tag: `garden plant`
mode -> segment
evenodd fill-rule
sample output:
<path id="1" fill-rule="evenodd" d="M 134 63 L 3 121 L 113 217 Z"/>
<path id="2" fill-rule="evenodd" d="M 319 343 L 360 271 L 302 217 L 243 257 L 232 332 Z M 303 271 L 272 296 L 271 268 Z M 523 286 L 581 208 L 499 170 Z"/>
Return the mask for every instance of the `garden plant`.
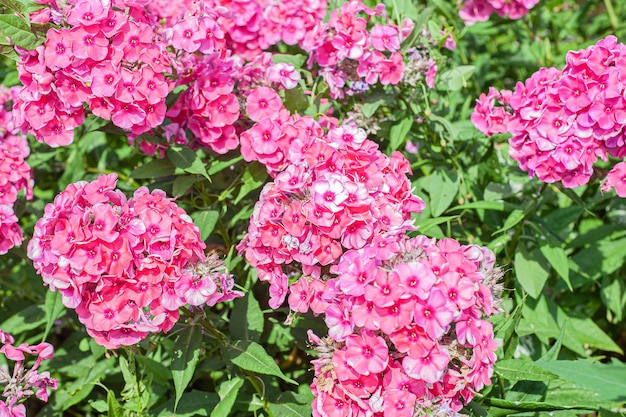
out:
<path id="1" fill-rule="evenodd" d="M 626 25 L 626 3 L 614 0 L 289 0 L 0 0 L 0 417 L 94 416 L 439 417 L 449 416 L 626 417 Z"/>

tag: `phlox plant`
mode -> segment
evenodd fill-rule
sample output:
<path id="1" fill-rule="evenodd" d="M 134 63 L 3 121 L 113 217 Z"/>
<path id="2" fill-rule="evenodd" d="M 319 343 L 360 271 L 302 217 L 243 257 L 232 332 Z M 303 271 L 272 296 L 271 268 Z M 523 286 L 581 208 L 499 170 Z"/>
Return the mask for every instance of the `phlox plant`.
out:
<path id="1" fill-rule="evenodd" d="M 0 416 L 162 416 L 373 417 L 549 415 L 625 416 L 626 364 L 624 353 L 626 287 L 624 283 L 626 166 L 623 160 L 624 34 L 617 23 L 626 17 L 626 6 L 610 0 L 500 1 L 410 1 L 122 0 L 22 0 L 0 4 L 0 131 Z"/>

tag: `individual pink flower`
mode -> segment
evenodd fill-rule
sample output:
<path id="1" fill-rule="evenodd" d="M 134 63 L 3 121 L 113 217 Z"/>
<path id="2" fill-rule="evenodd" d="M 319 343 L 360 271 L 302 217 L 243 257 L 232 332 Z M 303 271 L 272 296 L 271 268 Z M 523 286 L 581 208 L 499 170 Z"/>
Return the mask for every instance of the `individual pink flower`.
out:
<path id="1" fill-rule="evenodd" d="M 607 192 L 614 188 L 619 197 L 626 198 L 626 162 L 623 161 L 616 164 L 607 175 L 607 176 L 602 185 L 602 191 Z"/>
<path id="2" fill-rule="evenodd" d="M 255 121 L 259 121 L 264 118 L 274 119 L 278 117 L 279 111 L 283 107 L 281 99 L 275 91 L 267 87 L 259 87 L 251 92 L 251 94 L 247 97 L 246 106 L 246 110 L 250 118 Z"/>

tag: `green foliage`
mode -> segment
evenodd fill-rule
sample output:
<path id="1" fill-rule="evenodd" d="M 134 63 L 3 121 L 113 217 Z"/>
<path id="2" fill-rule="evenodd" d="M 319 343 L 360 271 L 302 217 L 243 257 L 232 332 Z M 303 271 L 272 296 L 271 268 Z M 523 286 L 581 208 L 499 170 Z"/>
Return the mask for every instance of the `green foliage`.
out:
<path id="1" fill-rule="evenodd" d="M 440 71 L 434 91 L 421 84 L 390 89 L 374 88 L 365 96 L 347 97 L 342 103 L 322 103 L 329 93 L 306 67 L 307 55 L 293 47 L 272 56 L 274 61 L 291 63 L 316 84 L 308 96 L 309 80 L 284 94 L 285 106 L 295 113 L 320 115 L 332 107 L 334 116 L 341 119 L 356 109 L 378 133 L 370 135 L 386 153 L 401 151 L 411 162 L 414 191 L 428 204 L 424 213 L 415 216 L 416 233 L 490 247 L 505 270 L 503 312 L 491 320 L 500 343 L 492 386 L 486 387 L 463 411 L 475 416 L 571 416 L 595 413 L 600 417 L 623 417 L 626 404 L 626 314 L 626 202 L 610 193 L 602 194 L 595 176 L 588 185 L 571 190 L 529 179 L 508 156 L 507 136 L 484 137 L 468 121 L 478 95 L 491 87 L 512 89 L 542 66 L 563 67 L 567 51 L 580 49 L 611 33 L 626 43 L 626 3 L 608 0 L 544 0 L 523 19 L 513 21 L 497 18 L 468 27 L 457 18 L 455 2 L 394 0 L 385 3 L 393 19 L 414 18 L 417 29 L 402 43 L 402 51 L 420 45 L 422 28 L 429 30 L 435 42 L 442 43 L 449 32 L 458 44 L 455 52 L 440 48 L 436 55 Z M 101 173 L 117 172 L 121 188 L 129 193 L 141 186 L 163 189 L 188 211 L 209 247 L 223 255 L 245 297 L 220 305 L 211 311 L 187 310 L 170 333 L 153 336 L 129 350 L 106 351 L 87 336 L 75 313 L 62 307 L 60 294 L 46 289 L 26 258 L 26 243 L 0 259 L 0 328 L 16 336 L 19 342 L 37 343 L 44 339 L 56 345 L 55 359 L 41 366 L 60 380 L 59 388 L 44 407 L 28 406 L 39 416 L 250 416 L 299 417 L 311 415 L 311 367 L 306 344 L 306 329 L 325 334 L 321 318 L 301 314 L 289 327 L 284 324 L 288 312 L 267 309 L 267 288 L 234 249 L 246 230 L 261 188 L 271 179 L 260 163 L 246 163 L 236 150 L 223 156 L 182 146 L 171 146 L 162 157 L 147 157 L 129 145 L 124 132 L 109 124 L 90 119 L 75 132 L 75 141 L 68 147 L 54 149 L 30 139 L 30 162 L 35 178 L 34 200 L 18 202 L 22 227 L 28 240 L 47 203 L 71 182 L 93 179 Z M 44 41 L 46 28 L 30 23 L 27 12 L 42 6 L 23 0 L 0 0 L 0 54 L 15 59 L 12 43 L 31 50 Z M 0 66 L 0 78 L 6 86 L 18 83 L 13 63 L 5 59 Z"/>

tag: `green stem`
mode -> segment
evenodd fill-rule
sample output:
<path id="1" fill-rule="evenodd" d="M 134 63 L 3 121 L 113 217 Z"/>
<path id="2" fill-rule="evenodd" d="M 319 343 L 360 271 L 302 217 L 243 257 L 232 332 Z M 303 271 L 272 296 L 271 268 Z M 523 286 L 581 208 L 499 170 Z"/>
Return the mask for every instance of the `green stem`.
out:
<path id="1" fill-rule="evenodd" d="M 240 368 L 238 369 L 246 376 L 263 402 L 265 411 L 269 417 L 273 417 L 273 415 L 269 409 L 269 400 L 265 395 L 265 391 L 264 387 L 257 376 L 253 372 Z M 229 339 L 226 335 L 214 328 L 211 324 L 206 321 L 204 317 L 200 317 L 197 321 L 207 333 L 208 333 L 224 347 L 227 347 L 232 345 Z M 195 320 L 199 317 L 186 307 L 182 306 L 181 309 L 185 315 Z"/>
<path id="2" fill-rule="evenodd" d="M 614 9 L 611 0 L 604 0 L 605 7 L 606 7 L 609 18 L 610 21 L 614 31 L 618 31 L 619 23 Z"/>

